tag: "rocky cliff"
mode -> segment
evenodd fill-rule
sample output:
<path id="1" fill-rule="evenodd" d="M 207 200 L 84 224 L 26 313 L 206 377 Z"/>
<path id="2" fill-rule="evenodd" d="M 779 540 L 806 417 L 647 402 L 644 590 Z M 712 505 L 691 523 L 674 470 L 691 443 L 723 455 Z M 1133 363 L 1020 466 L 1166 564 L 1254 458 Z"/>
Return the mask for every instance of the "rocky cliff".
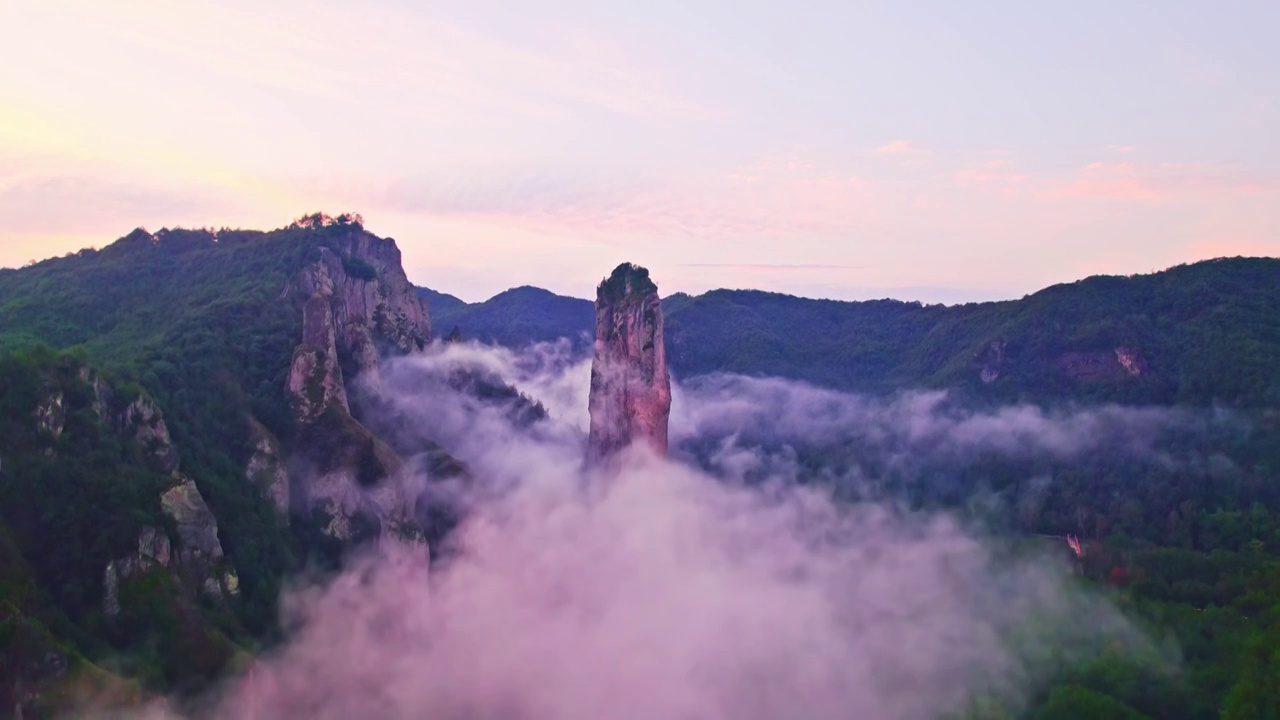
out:
<path id="1" fill-rule="evenodd" d="M 596 332 L 591 378 L 589 452 L 593 460 L 603 459 L 636 442 L 642 442 L 659 455 L 666 455 L 668 443 L 668 422 L 671 400 L 670 381 L 666 363 L 663 329 L 663 314 L 657 290 L 646 269 L 625 262 L 598 286 L 595 304 Z"/>
<path id="2" fill-rule="evenodd" d="M 151 398 L 142 393 L 128 402 L 118 401 L 114 389 L 89 368 L 83 368 L 78 379 L 90 386 L 93 410 L 102 422 L 109 424 L 139 447 L 153 470 L 170 478 L 169 486 L 160 496 L 160 505 L 164 514 L 173 522 L 177 535 L 174 543 L 163 528 L 146 526 L 139 532 L 137 553 L 118 558 L 108 564 L 104 571 L 104 611 L 110 616 L 120 613 L 118 590 L 121 581 L 157 568 L 167 568 L 192 592 L 199 590 L 213 597 L 237 594 L 239 582 L 236 572 L 225 556 L 218 534 L 217 520 L 192 479 L 180 472 L 178 457 L 161 411 Z"/>
<path id="3" fill-rule="evenodd" d="M 379 355 L 384 352 L 405 353 L 422 350 L 430 340 L 430 323 L 425 303 L 417 294 L 403 271 L 400 252 L 393 239 L 377 237 L 356 228 L 345 235 L 330 239 L 329 245 L 317 247 L 315 259 L 299 272 L 293 287 L 308 304 L 307 327 L 304 331 L 304 344 L 331 345 L 346 369 L 361 373 L 376 371 Z M 323 309 L 315 300 L 322 300 L 327 309 Z"/>
<path id="4" fill-rule="evenodd" d="M 301 303 L 302 339 L 294 353 L 286 390 L 300 428 L 293 448 L 308 470 L 292 484 L 269 436 L 255 432 L 255 451 L 246 472 L 265 485 L 278 506 L 286 504 L 291 493 L 301 498 L 308 512 L 320 511 L 324 533 L 345 541 L 371 534 L 415 535 L 412 501 L 394 483 L 404 461 L 351 415 L 348 384 L 353 380 L 376 386 L 379 381 L 378 366 L 381 355 L 421 352 L 430 342 L 430 324 L 426 307 L 406 278 L 396 243 L 353 228 L 315 248 L 314 258 L 296 275 L 286 293 Z"/>

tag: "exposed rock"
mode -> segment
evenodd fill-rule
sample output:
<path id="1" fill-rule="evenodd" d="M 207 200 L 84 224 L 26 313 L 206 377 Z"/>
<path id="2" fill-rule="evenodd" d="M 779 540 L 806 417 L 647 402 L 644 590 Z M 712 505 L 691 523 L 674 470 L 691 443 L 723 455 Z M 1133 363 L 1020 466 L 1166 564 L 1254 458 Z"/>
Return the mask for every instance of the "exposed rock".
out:
<path id="1" fill-rule="evenodd" d="M 249 481 L 261 487 L 282 515 L 287 519 L 289 510 L 290 488 L 289 476 L 278 441 L 261 423 L 251 419 L 249 425 L 254 451 L 246 467 L 246 476 Z"/>
<path id="2" fill-rule="evenodd" d="M 114 402 L 115 396 L 113 389 L 103 380 L 99 374 L 87 366 L 83 366 L 78 372 L 78 376 L 81 381 L 90 386 L 93 396 L 91 408 L 101 421 L 106 422 L 110 420 L 110 409 Z"/>
<path id="3" fill-rule="evenodd" d="M 66 423 L 66 411 L 64 405 L 65 398 L 63 393 L 59 391 L 52 391 L 40 399 L 35 411 L 36 422 L 40 431 L 48 434 L 55 438 L 60 437 Z"/>
<path id="4" fill-rule="evenodd" d="M 108 563 L 104 573 L 104 578 L 103 582 L 104 588 L 103 611 L 109 617 L 117 616 L 121 610 L 118 597 L 120 580 L 116 563 L 113 561 Z"/>
<path id="5" fill-rule="evenodd" d="M 1145 359 L 1133 349 L 1125 346 L 1120 346 L 1109 352 L 1102 351 L 1088 352 L 1071 352 L 1063 354 L 1058 360 L 1058 364 L 1063 373 L 1072 379 L 1087 382 L 1094 381 L 1121 380 L 1127 377 L 1138 377 L 1145 373 L 1148 367 Z"/>
<path id="6" fill-rule="evenodd" d="M 292 491 L 277 451 L 257 439 L 248 474 L 271 489 L 278 506 L 285 506 L 291 492 L 305 498 L 308 509 L 321 511 L 329 518 L 325 533 L 344 540 L 364 537 L 368 532 L 414 534 L 412 503 L 394 480 L 403 460 L 351 416 L 346 383 L 358 375 L 363 383 L 377 385 L 379 356 L 385 353 L 404 354 L 424 350 L 431 339 L 427 308 L 405 276 L 396 242 L 367 234 L 353 218 L 328 221 L 322 216 L 310 216 L 305 226 L 326 229 L 325 245 L 316 249 L 316 257 L 295 276 L 290 289 L 305 298 L 302 342 L 295 351 L 287 389 L 300 429 L 296 444 L 314 470 Z M 334 232 L 335 226 L 352 228 L 344 234 Z"/>
<path id="7" fill-rule="evenodd" d="M 337 354 L 333 315 L 329 301 L 317 291 L 306 303 L 303 310 L 303 341 L 295 350 L 288 380 L 289 397 L 297 419 L 304 424 L 312 424 L 333 406 L 339 408 L 345 413 L 349 413 L 348 401 Z"/>
<path id="8" fill-rule="evenodd" d="M 169 567 L 171 555 L 171 545 L 168 536 L 162 529 L 153 527 L 144 527 L 139 534 L 137 553 L 114 560 L 108 564 L 104 572 L 104 589 L 103 610 L 107 616 L 116 616 L 120 613 L 119 596 L 119 585 L 122 580 L 144 573 L 157 567 Z"/>
<path id="9" fill-rule="evenodd" d="M 1146 360 L 1134 349 L 1124 346 L 1120 346 L 1115 349 L 1115 354 L 1116 358 L 1123 368 L 1132 376 L 1137 377 L 1143 375 L 1147 370 L 1148 366 Z"/>
<path id="10" fill-rule="evenodd" d="M 233 568 L 223 573 L 222 580 L 222 589 L 230 595 L 235 596 L 239 595 L 239 580 L 238 575 Z"/>
<path id="11" fill-rule="evenodd" d="M 335 248 L 319 248 L 319 257 L 300 273 L 294 284 L 305 298 L 319 295 L 326 298 L 331 306 L 332 322 L 338 354 L 361 372 L 376 370 L 379 351 L 406 353 L 424 349 L 430 340 L 430 323 L 425 303 L 417 294 L 403 271 L 400 251 L 393 240 L 380 238 L 357 229 L 334 241 Z"/>
<path id="12" fill-rule="evenodd" d="M 326 535 L 342 540 L 365 539 L 388 534 L 411 535 L 415 532 L 412 500 L 396 480 L 404 463 L 394 451 L 352 420 L 344 430 L 347 435 L 325 445 L 325 454 L 318 464 L 327 469 L 310 480 L 306 488 L 308 505 L 324 513 L 328 520 L 323 530 Z"/>
<path id="13" fill-rule="evenodd" d="M 993 340 L 983 346 L 975 355 L 975 362 L 979 368 L 979 378 L 985 384 L 994 383 L 1000 376 L 1005 360 L 1005 351 L 1007 343 L 1001 340 Z"/>
<path id="14" fill-rule="evenodd" d="M 647 270 L 625 262 L 598 286 L 596 303 L 596 336 L 590 386 L 590 455 L 597 460 L 607 457 L 638 440 L 660 455 L 665 455 L 668 447 L 668 423 L 671 400 L 670 380 L 666 364 L 663 331 L 663 315 L 656 285 L 651 281 Z"/>
<path id="15" fill-rule="evenodd" d="M 141 395 L 126 406 L 120 416 L 120 424 L 125 432 L 131 433 L 160 471 L 164 473 L 172 473 L 178 469 L 178 457 L 165 422 L 159 409 L 149 397 Z"/>
<path id="16" fill-rule="evenodd" d="M 153 527 L 144 527 L 140 532 L 138 544 L 138 558 L 141 563 L 153 563 L 166 568 L 169 564 L 171 552 L 171 545 L 167 534 L 161 529 Z"/>
<path id="17" fill-rule="evenodd" d="M 163 511 L 175 520 L 180 541 L 176 557 L 187 567 L 214 562 L 224 556 L 219 539 L 216 519 L 202 497 L 193 480 L 175 472 L 177 484 L 161 495 L 161 504 Z"/>

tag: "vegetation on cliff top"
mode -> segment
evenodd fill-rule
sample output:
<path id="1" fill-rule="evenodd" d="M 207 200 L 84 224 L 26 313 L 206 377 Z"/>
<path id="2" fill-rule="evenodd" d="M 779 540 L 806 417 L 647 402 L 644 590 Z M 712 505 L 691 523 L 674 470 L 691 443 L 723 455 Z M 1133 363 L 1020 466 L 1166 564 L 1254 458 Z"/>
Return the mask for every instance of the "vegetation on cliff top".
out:
<path id="1" fill-rule="evenodd" d="M 641 297 L 649 293 L 657 293 L 657 286 L 652 280 L 647 269 L 628 262 L 624 262 L 616 267 L 608 278 L 604 279 L 597 288 L 597 298 L 598 302 L 615 303 L 631 298 Z"/>

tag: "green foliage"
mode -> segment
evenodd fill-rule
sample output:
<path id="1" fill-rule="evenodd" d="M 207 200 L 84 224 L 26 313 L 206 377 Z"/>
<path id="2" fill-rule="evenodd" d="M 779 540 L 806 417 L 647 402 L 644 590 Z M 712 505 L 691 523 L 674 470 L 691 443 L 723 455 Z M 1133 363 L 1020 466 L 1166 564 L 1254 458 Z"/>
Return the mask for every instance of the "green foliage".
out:
<path id="1" fill-rule="evenodd" d="M 284 394 L 289 364 L 302 327 L 289 282 L 305 264 L 359 226 L 350 219 L 315 229 L 295 228 L 275 232 L 163 230 L 153 235 L 138 230 L 100 251 L 87 251 L 0 276 L 0 388 L 0 516 L 33 573 L 40 606 L 55 633 L 91 652 L 114 652 L 128 646 L 143 677 L 167 687 L 188 676 L 206 677 L 226 659 L 225 634 L 245 632 L 268 641 L 276 632 L 279 586 L 306 542 L 304 531 L 291 532 L 257 486 L 246 481 L 243 470 L 250 453 L 249 419 L 254 418 L 279 437 L 290 437 L 295 425 Z M 238 618 L 212 627 L 196 607 L 182 604 L 174 629 L 142 644 L 130 634 L 108 633 L 101 618 L 103 569 L 109 561 L 136 549 L 139 528 L 166 523 L 157 499 L 169 479 L 151 469 L 137 444 L 119 436 L 92 411 L 91 389 L 74 378 L 86 361 L 108 370 L 120 400 L 147 392 L 162 410 L 183 466 L 217 517 L 222 545 L 240 578 L 240 595 L 232 604 Z M 58 439 L 37 432 L 32 410 L 52 386 L 66 393 L 66 428 Z M 161 659 L 167 654 L 192 661 L 186 665 Z M 161 663 L 165 672 L 144 671 L 149 663 Z M 63 354 L 42 347 L 75 349 Z"/>
<path id="2" fill-rule="evenodd" d="M 1046 289 L 1017 301 L 946 306 L 885 300 L 853 303 L 805 299 L 763 292 L 717 290 L 698 297 L 675 295 L 665 300 L 667 345 L 671 366 L 683 377 L 717 371 L 783 376 L 860 392 L 885 393 L 908 387 L 948 388 L 989 401 L 1066 399 L 1134 403 L 1225 403 L 1270 408 L 1280 400 L 1280 260 L 1233 258 L 1179 266 L 1160 273 L 1128 277 L 1097 277 Z M 1105 371 L 1076 378 L 1063 369 L 1070 353 L 1094 354 Z M 988 386 L 979 377 L 983 352 L 993 342 L 1003 342 L 1002 357 L 991 358 L 1000 376 Z M 1114 360 L 1117 347 L 1135 350 L 1147 363 L 1134 378 Z"/>
<path id="3" fill-rule="evenodd" d="M 463 337 L 486 343 L 515 347 L 567 338 L 580 350 L 590 348 L 594 331 L 594 310 L 591 301 L 557 295 L 545 290 L 526 286 L 505 291 L 482 303 L 467 304 L 453 297 L 422 288 L 417 293 L 427 301 L 433 324 L 437 328 L 458 327 Z"/>
<path id="4" fill-rule="evenodd" d="M 1086 718 L 1093 720 L 1149 720 L 1147 716 L 1110 697 L 1079 686 L 1066 685 L 1055 688 L 1048 701 L 1034 715 L 1035 720 L 1079 720 Z"/>
<path id="5" fill-rule="evenodd" d="M 648 269 L 629 263 L 622 263 L 614 269 L 610 276 L 602 281 L 597 289 L 597 296 L 600 301 L 611 303 L 657 291 L 657 287 L 650 277 Z"/>
<path id="6" fill-rule="evenodd" d="M 74 356 L 56 356 L 46 349 L 38 347 L 0 358 L 0 457 L 4 458 L 0 474 L 0 517 L 10 530 L 14 542 L 55 604 L 73 620 L 82 622 L 101 602 L 101 574 L 107 563 L 134 548 L 143 524 L 162 525 L 159 496 L 171 481 L 150 467 L 142 449 L 110 429 L 94 411 L 90 387 L 77 376 L 82 366 Z M 39 405 L 52 403 L 54 398 L 61 398 L 66 422 L 59 435 L 39 428 L 32 411 Z"/>
<path id="7" fill-rule="evenodd" d="M 360 258 L 351 256 L 342 256 L 342 264 L 344 269 L 348 275 L 355 279 L 366 281 L 372 281 L 376 280 L 378 275 L 375 267 L 366 261 Z"/>

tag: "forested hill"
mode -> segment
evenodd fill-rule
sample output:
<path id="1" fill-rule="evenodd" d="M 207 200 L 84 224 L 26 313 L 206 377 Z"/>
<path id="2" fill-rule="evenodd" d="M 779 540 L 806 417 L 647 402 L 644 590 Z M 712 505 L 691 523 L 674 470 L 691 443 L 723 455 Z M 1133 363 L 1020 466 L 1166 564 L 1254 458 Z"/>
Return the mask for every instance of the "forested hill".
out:
<path id="1" fill-rule="evenodd" d="M 276 231 L 136 230 L 101 250 L 87 250 L 0 275 L 0 486 L 0 717 L 17 702 L 53 703 L 55 682 L 69 669 L 88 668 L 100 657 L 124 657 L 122 673 L 156 691 L 198 687 L 225 670 L 240 647 L 249 648 L 276 632 L 278 592 L 286 574 L 339 552 L 339 542 L 322 531 L 332 519 L 289 510 L 299 484 L 282 483 L 285 454 L 336 447 L 361 461 L 381 446 L 340 408 L 324 414 L 325 426 L 309 435 L 287 393 L 303 330 L 304 281 L 311 277 L 381 297 L 399 281 L 407 288 L 393 241 L 366 234 L 357 217 L 314 215 Z M 181 569 L 178 557 L 194 548 L 194 537 L 159 509 L 161 495 L 177 487 L 176 517 L 195 506 L 234 579 L 217 605 L 208 610 L 199 576 L 178 584 L 149 559 Z M 152 468 L 144 454 L 158 442 L 179 459 Z M 115 600 L 108 577 L 118 578 L 118 620 L 102 619 Z M 27 657 L 55 657 L 57 666 L 29 666 L 13 669 Z M 151 423 L 146 433 L 132 431 L 134 414 Z M 66 416 L 49 427 L 37 432 L 37 418 Z M 100 399 L 100 388 L 114 388 L 115 405 Z M 114 557 L 120 573 L 103 570 Z"/>
<path id="2" fill-rule="evenodd" d="M 1280 258 L 1229 258 L 1179 266 L 1153 274 L 1124 277 L 1100 276 L 1045 289 L 1016 301 L 943 306 L 891 300 L 848 302 L 809 299 L 751 290 L 716 290 L 696 297 L 678 293 L 664 299 L 668 355 L 675 374 L 686 377 L 718 371 L 789 377 L 841 389 L 881 394 L 911 387 L 952 388 L 975 398 L 1103 401 L 1267 406 L 1280 404 Z M 464 337 L 513 346 L 560 337 L 578 338 L 592 327 L 591 302 L 521 287 L 469 306 L 453 297 L 443 312 L 432 310 L 442 332 L 457 324 Z"/>
<path id="3" fill-rule="evenodd" d="M 529 343 L 554 341 L 561 338 L 568 338 L 580 349 L 589 348 L 594 331 L 594 309 L 591 301 L 554 294 L 546 290 L 529 286 L 506 290 L 484 302 L 469 304 L 455 297 L 424 288 L 418 288 L 418 294 L 428 302 L 433 321 L 442 336 L 457 326 L 464 338 L 511 347 L 519 347 Z"/>

